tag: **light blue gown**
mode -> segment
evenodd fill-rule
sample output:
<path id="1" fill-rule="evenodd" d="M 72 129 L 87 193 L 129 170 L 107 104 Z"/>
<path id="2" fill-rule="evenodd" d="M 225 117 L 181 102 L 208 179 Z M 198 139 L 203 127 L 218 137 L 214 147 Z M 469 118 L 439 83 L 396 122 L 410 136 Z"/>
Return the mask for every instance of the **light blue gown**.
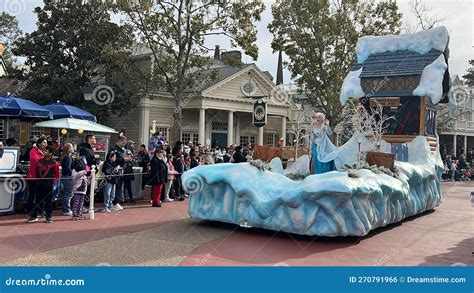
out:
<path id="1" fill-rule="evenodd" d="M 320 128 L 314 128 L 312 132 L 312 142 L 311 149 L 312 159 L 311 161 L 313 169 L 313 174 L 320 174 L 336 170 L 334 159 L 338 156 L 338 151 L 337 147 L 333 145 L 328 136 L 332 133 L 330 128 L 328 125 L 324 125 Z"/>

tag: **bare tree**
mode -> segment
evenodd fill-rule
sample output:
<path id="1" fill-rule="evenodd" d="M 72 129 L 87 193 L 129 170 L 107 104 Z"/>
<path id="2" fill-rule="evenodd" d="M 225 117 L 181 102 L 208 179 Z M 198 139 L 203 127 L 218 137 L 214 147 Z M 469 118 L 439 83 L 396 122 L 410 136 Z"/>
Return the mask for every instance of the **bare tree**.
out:
<path id="1" fill-rule="evenodd" d="M 316 112 L 311 109 L 309 110 L 301 110 L 295 112 L 294 123 L 288 133 L 293 134 L 295 138 L 294 144 L 295 150 L 295 161 L 297 157 L 298 147 L 303 144 L 305 141 L 310 139 L 311 133 L 313 128 L 315 124 L 315 116 Z"/>
<path id="2" fill-rule="evenodd" d="M 437 25 L 443 22 L 446 19 L 444 18 L 432 13 L 433 8 L 426 4 L 424 0 L 410 0 L 409 4 L 412 12 L 416 19 L 416 22 L 413 26 L 409 23 L 405 23 L 405 31 L 408 33 L 413 33 L 421 30 L 425 30 L 433 28 Z"/>

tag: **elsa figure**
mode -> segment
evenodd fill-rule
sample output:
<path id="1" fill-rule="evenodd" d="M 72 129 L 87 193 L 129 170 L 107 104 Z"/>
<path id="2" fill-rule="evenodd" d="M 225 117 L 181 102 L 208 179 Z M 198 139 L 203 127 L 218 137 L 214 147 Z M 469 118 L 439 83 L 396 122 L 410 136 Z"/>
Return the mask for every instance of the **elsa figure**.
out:
<path id="1" fill-rule="evenodd" d="M 312 131 L 311 138 L 311 152 L 312 156 L 311 163 L 311 169 L 313 174 L 319 174 L 328 172 L 336 170 L 334 159 L 338 156 L 338 151 L 337 147 L 333 145 L 329 138 L 332 132 L 329 126 L 329 121 L 325 119 L 325 115 L 322 113 L 316 113 L 316 124 Z"/>

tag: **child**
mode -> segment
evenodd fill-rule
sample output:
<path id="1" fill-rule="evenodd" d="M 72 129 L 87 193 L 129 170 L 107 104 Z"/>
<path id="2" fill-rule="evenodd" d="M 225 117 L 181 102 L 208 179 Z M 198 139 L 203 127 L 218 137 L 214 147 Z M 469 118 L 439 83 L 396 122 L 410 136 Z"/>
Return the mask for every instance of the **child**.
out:
<path id="1" fill-rule="evenodd" d="M 52 146 L 47 146 L 43 151 L 44 157 L 40 159 L 37 163 L 36 169 L 36 173 L 37 179 L 35 183 L 36 191 L 36 197 L 38 201 L 32 211 L 27 221 L 28 223 L 32 223 L 38 221 L 38 211 L 40 206 L 44 205 L 46 220 L 47 223 L 53 223 L 52 216 L 52 193 L 54 185 L 58 181 L 60 176 L 58 163 L 52 159 L 53 151 Z"/>
<path id="2" fill-rule="evenodd" d="M 109 213 L 113 210 L 116 210 L 112 202 L 115 197 L 115 190 L 117 177 L 113 175 L 119 174 L 118 170 L 119 166 L 116 166 L 115 162 L 116 160 L 116 154 L 113 150 L 107 154 L 106 160 L 103 165 L 102 172 L 105 176 L 104 197 L 104 206 L 102 211 L 105 213 Z"/>
<path id="3" fill-rule="evenodd" d="M 82 219 L 82 209 L 87 189 L 88 180 L 86 175 L 87 171 L 84 163 L 79 159 L 74 160 L 74 168 L 72 171 L 72 175 L 74 184 L 73 191 L 74 189 L 74 194 L 72 202 L 72 220 Z"/>

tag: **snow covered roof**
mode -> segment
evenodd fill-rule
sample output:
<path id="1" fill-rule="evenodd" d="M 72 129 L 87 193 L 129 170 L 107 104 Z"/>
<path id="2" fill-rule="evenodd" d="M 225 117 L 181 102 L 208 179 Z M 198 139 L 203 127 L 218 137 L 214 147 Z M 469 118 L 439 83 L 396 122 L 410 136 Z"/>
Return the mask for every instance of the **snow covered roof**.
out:
<path id="1" fill-rule="evenodd" d="M 375 77 L 415 75 L 420 75 L 425 67 L 430 64 L 440 56 L 444 52 L 433 49 L 426 54 L 422 54 L 407 50 L 402 50 L 394 52 L 387 52 L 370 55 L 363 63 L 355 63 L 352 67 L 352 71 L 357 70 L 363 67 L 363 70 L 360 75 L 361 78 L 366 77 Z"/>
<path id="2" fill-rule="evenodd" d="M 444 101 L 443 95 L 449 91 L 449 74 L 447 60 L 449 36 L 446 27 L 442 26 L 434 29 L 423 31 L 413 34 L 378 36 L 366 36 L 359 39 L 356 49 L 357 61 L 354 65 L 344 81 L 341 89 L 340 98 L 341 103 L 345 104 L 350 97 L 360 98 L 368 94 L 372 96 L 428 96 L 434 104 Z M 376 83 L 373 88 L 368 89 L 367 83 L 360 82 L 365 79 L 374 80 L 383 78 L 385 82 Z M 403 85 L 397 84 L 397 78 L 403 78 Z"/>
<path id="3" fill-rule="evenodd" d="M 356 46 L 356 51 L 358 63 L 363 63 L 370 55 L 385 52 L 393 52 L 401 50 L 407 50 L 419 53 L 420 54 L 425 54 L 434 49 L 444 52 L 447 46 L 449 38 L 448 32 L 445 26 L 441 26 L 429 30 L 425 30 L 412 34 L 391 35 L 377 36 L 364 36 L 359 39 Z"/>

